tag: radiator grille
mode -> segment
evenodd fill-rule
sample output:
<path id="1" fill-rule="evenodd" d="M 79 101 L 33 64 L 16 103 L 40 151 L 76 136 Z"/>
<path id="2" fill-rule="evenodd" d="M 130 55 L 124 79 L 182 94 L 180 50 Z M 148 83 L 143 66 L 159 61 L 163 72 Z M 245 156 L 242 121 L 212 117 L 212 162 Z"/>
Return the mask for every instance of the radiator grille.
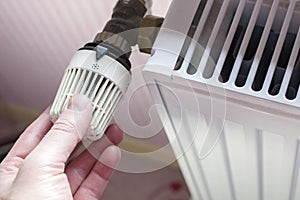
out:
<path id="1" fill-rule="evenodd" d="M 178 60 L 175 69 L 193 77 L 197 76 L 201 79 L 208 80 L 215 80 L 221 86 L 229 89 L 238 90 L 253 95 L 299 106 L 296 100 L 300 98 L 299 90 L 300 78 L 300 54 L 299 50 L 300 46 L 300 1 L 296 0 L 276 0 L 272 1 L 268 0 L 261 0 L 251 1 L 243 0 L 239 1 L 233 0 L 214 0 L 210 1 L 201 1 L 196 15 L 188 35 L 189 37 L 198 42 L 199 46 L 187 39 L 184 44 Z M 182 58 L 184 57 L 189 65 L 185 65 Z"/>

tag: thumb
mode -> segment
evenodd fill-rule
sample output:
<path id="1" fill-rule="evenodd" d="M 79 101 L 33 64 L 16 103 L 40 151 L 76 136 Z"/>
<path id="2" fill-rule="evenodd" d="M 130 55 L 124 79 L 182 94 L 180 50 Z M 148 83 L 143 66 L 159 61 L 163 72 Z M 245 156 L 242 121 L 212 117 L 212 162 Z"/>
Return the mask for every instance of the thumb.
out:
<path id="1" fill-rule="evenodd" d="M 35 149 L 31 153 L 28 157 L 29 160 L 34 161 L 31 163 L 48 163 L 63 164 L 65 163 L 76 146 L 82 138 L 87 132 L 92 116 L 92 105 L 89 99 L 83 95 L 75 95 L 70 101 L 67 108 L 62 113 L 51 129 Z"/>

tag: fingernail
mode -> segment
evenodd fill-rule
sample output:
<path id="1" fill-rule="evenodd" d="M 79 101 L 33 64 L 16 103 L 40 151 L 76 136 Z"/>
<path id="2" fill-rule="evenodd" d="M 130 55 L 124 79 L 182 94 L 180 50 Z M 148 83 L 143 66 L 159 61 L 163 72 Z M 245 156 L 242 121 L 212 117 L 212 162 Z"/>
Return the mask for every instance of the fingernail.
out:
<path id="1" fill-rule="evenodd" d="M 81 94 L 77 94 L 75 95 L 71 98 L 69 103 L 68 105 L 68 109 L 78 112 L 81 112 L 87 109 L 87 107 L 90 103 L 90 100 L 85 96 Z"/>
<path id="2" fill-rule="evenodd" d="M 114 171 L 118 165 L 120 161 L 121 157 L 121 153 L 120 149 L 116 146 L 110 146 L 106 148 L 100 157 L 98 161 L 101 163 L 100 168 L 100 176 L 106 180 L 109 180 L 111 177 Z"/>

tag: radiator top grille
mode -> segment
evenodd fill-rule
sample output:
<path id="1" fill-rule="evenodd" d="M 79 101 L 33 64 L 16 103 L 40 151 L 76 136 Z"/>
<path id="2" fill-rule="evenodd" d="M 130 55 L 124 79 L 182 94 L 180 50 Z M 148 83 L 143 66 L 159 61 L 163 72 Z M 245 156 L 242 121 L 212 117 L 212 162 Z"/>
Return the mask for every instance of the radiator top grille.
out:
<path id="1" fill-rule="evenodd" d="M 198 9 L 190 28 L 174 70 L 183 72 L 186 76 L 197 77 L 206 81 L 211 80 L 226 88 L 242 91 L 249 94 L 299 106 L 300 91 L 299 93 L 300 75 L 300 0 L 239 0 L 214 0 L 210 1 L 206 0 L 202 0 L 199 5 Z"/>

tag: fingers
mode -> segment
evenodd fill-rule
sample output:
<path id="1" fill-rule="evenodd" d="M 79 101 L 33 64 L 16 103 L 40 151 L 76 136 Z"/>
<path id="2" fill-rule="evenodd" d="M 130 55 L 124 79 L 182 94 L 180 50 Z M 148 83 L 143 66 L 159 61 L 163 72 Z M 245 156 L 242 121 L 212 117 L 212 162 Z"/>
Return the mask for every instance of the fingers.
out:
<path id="1" fill-rule="evenodd" d="M 67 109 L 65 109 L 51 129 L 37 146 L 26 159 L 28 162 L 26 163 L 38 163 L 42 164 L 49 163 L 61 164 L 62 168 L 64 167 L 64 164 L 78 143 L 86 133 L 90 123 L 92 115 L 92 105 L 88 98 L 82 95 L 75 95 L 71 100 L 69 104 Z"/>
<path id="2" fill-rule="evenodd" d="M 117 125 L 111 125 L 107 130 L 103 138 L 94 143 L 78 157 L 67 167 L 66 172 L 67 175 L 70 183 L 72 194 L 75 194 L 79 187 L 86 178 L 97 161 L 100 156 L 107 147 L 113 145 L 118 145 L 121 141 L 123 137 L 123 132 L 119 129 Z"/>
<path id="3" fill-rule="evenodd" d="M 99 198 L 103 193 L 108 183 L 108 181 L 112 175 L 114 170 L 118 164 L 120 160 L 121 156 L 121 153 L 118 147 L 114 146 L 110 146 L 104 151 L 99 160 L 95 165 L 90 173 L 86 179 L 81 185 L 74 197 L 75 200 L 83 199 L 98 200 Z"/>
<path id="4" fill-rule="evenodd" d="M 14 166 L 17 168 L 21 167 L 19 165 L 21 164 L 23 160 L 39 143 L 47 132 L 48 132 L 52 125 L 52 123 L 50 119 L 49 112 L 50 108 L 47 108 L 31 125 L 27 128 L 17 141 L 7 156 L 3 161 L 2 164 L 9 164 L 10 166 Z"/>

